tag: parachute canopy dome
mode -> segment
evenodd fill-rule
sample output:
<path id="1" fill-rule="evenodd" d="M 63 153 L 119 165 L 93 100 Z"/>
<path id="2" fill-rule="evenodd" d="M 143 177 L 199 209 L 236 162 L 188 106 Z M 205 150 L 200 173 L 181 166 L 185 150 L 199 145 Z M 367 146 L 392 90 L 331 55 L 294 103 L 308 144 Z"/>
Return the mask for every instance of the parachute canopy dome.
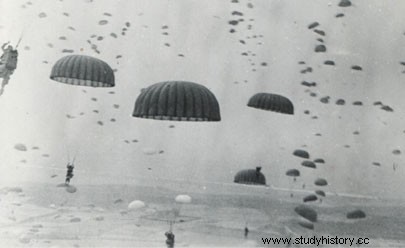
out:
<path id="1" fill-rule="evenodd" d="M 235 183 L 244 184 L 264 185 L 266 185 L 266 180 L 264 175 L 260 172 L 261 168 L 262 167 L 256 167 L 256 169 L 252 169 L 242 170 L 238 172 L 235 176 L 234 181 Z"/>
<path id="2" fill-rule="evenodd" d="M 301 222 L 298 222 L 299 225 L 307 229 L 313 230 L 314 228 L 314 224 L 309 222 L 299 221 Z"/>
<path id="3" fill-rule="evenodd" d="M 326 197 L 326 195 L 324 191 L 320 190 L 316 190 L 315 193 L 320 196 Z"/>
<path id="4" fill-rule="evenodd" d="M 303 205 L 299 205 L 293 210 L 302 217 L 312 222 L 317 222 L 317 212 L 313 209 L 311 207 Z"/>
<path id="5" fill-rule="evenodd" d="M 27 151 L 27 147 L 23 144 L 19 143 L 20 144 L 16 144 L 14 147 L 16 150 L 21 151 Z"/>
<path id="6" fill-rule="evenodd" d="M 298 149 L 294 151 L 293 154 L 294 155 L 298 157 L 309 159 L 309 153 L 306 151 L 299 149 Z"/>
<path id="7" fill-rule="evenodd" d="M 143 90 L 136 100 L 135 107 L 133 113 L 133 117 L 163 120 L 180 121 L 221 121 L 219 104 L 214 94 L 204 86 L 192 82 L 180 81 L 168 81 L 154 84 Z"/>
<path id="8" fill-rule="evenodd" d="M 300 164 L 305 167 L 312 168 L 314 168 L 315 170 L 316 166 L 315 163 L 311 161 L 307 160 L 304 161 Z"/>
<path id="9" fill-rule="evenodd" d="M 300 171 L 296 169 L 291 169 L 287 171 L 286 174 L 288 176 L 296 177 L 300 176 Z"/>
<path id="10" fill-rule="evenodd" d="M 318 186 L 326 186 L 328 184 L 326 180 L 322 178 L 319 178 L 315 180 L 314 184 Z"/>
<path id="11" fill-rule="evenodd" d="M 247 106 L 259 109 L 271 111 L 276 112 L 293 115 L 294 113 L 294 107 L 292 102 L 287 98 L 283 96 L 275 94 L 267 93 L 257 93 L 250 98 L 248 103 Z"/>
<path id="12" fill-rule="evenodd" d="M 316 195 L 312 194 L 305 196 L 303 199 L 304 202 L 312 201 L 316 201 L 318 199 Z"/>
<path id="13" fill-rule="evenodd" d="M 77 190 L 77 188 L 73 186 L 69 185 L 64 189 L 69 193 L 75 193 Z"/>
<path id="14" fill-rule="evenodd" d="M 54 65 L 51 72 L 50 79 L 63 83 L 74 85 L 96 87 L 111 87 L 115 86 L 115 82 L 114 73 L 112 69 L 108 64 L 101 60 L 93 57 L 81 55 L 70 55 L 62 58 L 57 61 Z"/>
<path id="15" fill-rule="evenodd" d="M 133 210 L 139 209 L 145 207 L 145 203 L 143 201 L 137 200 L 132 201 L 128 206 L 128 209 Z"/>
<path id="16" fill-rule="evenodd" d="M 175 199 L 176 202 L 181 203 L 191 203 L 192 199 L 189 195 L 177 195 Z"/>
<path id="17" fill-rule="evenodd" d="M 359 210 L 350 211 L 352 212 L 347 213 L 346 217 L 349 219 L 354 219 L 365 218 L 366 216 L 366 215 L 362 210 L 358 209 Z"/>

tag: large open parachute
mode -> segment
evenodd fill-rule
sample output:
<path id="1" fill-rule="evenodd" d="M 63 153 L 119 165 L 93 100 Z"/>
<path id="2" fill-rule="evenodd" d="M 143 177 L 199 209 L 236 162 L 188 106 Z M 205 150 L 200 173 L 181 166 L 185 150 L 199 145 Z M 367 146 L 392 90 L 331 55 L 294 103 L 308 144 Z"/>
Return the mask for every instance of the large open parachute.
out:
<path id="1" fill-rule="evenodd" d="M 248 169 L 239 171 L 235 176 L 234 181 L 235 183 L 246 184 L 262 185 L 266 185 L 266 181 L 265 177 L 261 172 L 261 167 L 256 167 L 256 169 Z"/>
<path id="2" fill-rule="evenodd" d="M 317 212 L 313 209 L 311 207 L 303 205 L 298 205 L 294 210 L 297 214 L 306 219 L 312 222 L 317 222 Z"/>
<path id="3" fill-rule="evenodd" d="M 54 65 L 51 72 L 50 79 L 63 83 L 74 85 L 96 87 L 111 87 L 115 86 L 115 82 L 114 73 L 111 67 L 105 62 L 99 59 L 93 57 L 81 55 L 70 55 L 62 58 L 57 61 Z"/>
<path id="4" fill-rule="evenodd" d="M 219 105 L 215 96 L 210 90 L 200 84 L 183 81 L 168 81 L 154 84 L 143 90 L 136 100 L 135 107 L 133 113 L 133 117 L 162 120 L 181 121 L 221 121 Z"/>
<path id="5" fill-rule="evenodd" d="M 257 93 L 250 98 L 248 103 L 247 106 L 264 110 L 294 115 L 294 107 L 292 102 L 287 98 L 283 96 L 275 94 L 267 93 Z"/>

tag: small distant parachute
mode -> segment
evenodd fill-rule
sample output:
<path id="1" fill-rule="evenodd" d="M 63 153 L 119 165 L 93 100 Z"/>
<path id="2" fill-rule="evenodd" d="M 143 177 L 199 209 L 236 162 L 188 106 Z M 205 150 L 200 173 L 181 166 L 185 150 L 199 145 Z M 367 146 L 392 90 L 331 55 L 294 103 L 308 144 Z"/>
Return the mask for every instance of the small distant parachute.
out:
<path id="1" fill-rule="evenodd" d="M 349 219 L 354 219 L 365 218 L 366 216 L 366 215 L 362 210 L 358 209 L 359 210 L 350 211 L 352 212 L 347 213 L 346 217 Z"/>
<path id="2" fill-rule="evenodd" d="M 345 104 L 345 100 L 343 99 L 339 99 L 336 101 L 336 105 L 344 105 Z"/>
<path id="3" fill-rule="evenodd" d="M 308 29 L 312 29 L 320 25 L 319 24 L 318 22 L 315 22 L 311 23 L 309 26 L 308 24 Z"/>
<path id="4" fill-rule="evenodd" d="M 322 190 L 316 190 L 315 193 L 320 196 L 325 197 L 326 197 L 326 195 L 324 191 Z"/>
<path id="5" fill-rule="evenodd" d="M 394 110 L 390 107 L 391 106 L 385 105 L 381 107 L 381 109 L 386 111 L 389 112 L 393 112 Z"/>
<path id="6" fill-rule="evenodd" d="M 338 15 L 337 13 L 335 17 L 337 18 L 344 17 L 344 14 L 342 13 L 338 13 Z"/>
<path id="7" fill-rule="evenodd" d="M 318 198 L 315 194 L 311 194 L 306 196 L 303 198 L 304 203 L 305 202 L 312 201 L 314 201 L 318 200 Z"/>
<path id="8" fill-rule="evenodd" d="M 139 200 L 135 200 L 133 201 L 128 205 L 128 209 L 133 210 L 141 209 L 142 208 L 146 206 L 144 202 Z"/>
<path id="9" fill-rule="evenodd" d="M 66 186 L 65 190 L 69 193 L 75 193 L 77 190 L 77 188 L 71 185 L 67 185 L 69 186 Z"/>
<path id="10" fill-rule="evenodd" d="M 315 180 L 314 184 L 318 186 L 326 186 L 328 184 L 326 180 L 322 178 L 319 178 Z"/>
<path id="11" fill-rule="evenodd" d="M 250 169 L 242 170 L 237 173 L 234 178 L 234 182 L 236 183 L 243 184 L 265 185 L 266 185 L 266 181 L 265 177 L 261 172 L 261 167 L 256 167 L 256 169 Z"/>
<path id="12" fill-rule="evenodd" d="M 20 144 L 16 144 L 14 147 L 16 150 L 21 151 L 27 151 L 27 147 L 23 144 L 19 143 Z"/>
<path id="13" fill-rule="evenodd" d="M 287 176 L 296 177 L 300 176 L 300 171 L 296 169 L 289 169 L 291 170 L 287 170 L 286 174 Z"/>
<path id="14" fill-rule="evenodd" d="M 329 101 L 330 97 L 328 96 L 324 97 L 323 96 L 320 100 L 320 102 L 325 103 L 325 104 L 329 103 Z"/>
<path id="15" fill-rule="evenodd" d="M 100 20 L 98 24 L 100 25 L 104 25 L 108 24 L 108 21 L 106 20 Z"/>
<path id="16" fill-rule="evenodd" d="M 317 45 L 314 50 L 316 51 L 314 52 L 326 52 L 326 46 L 322 44 L 318 45 Z"/>
<path id="17" fill-rule="evenodd" d="M 299 149 L 298 149 L 294 151 L 293 154 L 294 155 L 298 157 L 309 159 L 309 153 L 307 151 Z"/>
<path id="18" fill-rule="evenodd" d="M 317 213 L 315 210 L 308 206 L 304 205 L 299 205 L 293 210 L 302 217 L 312 222 L 317 222 Z"/>
<path id="19" fill-rule="evenodd" d="M 81 55 L 68 55 L 58 60 L 54 65 L 51 72 L 50 78 L 56 81 L 67 84 L 83 86 L 100 87 L 113 87 L 115 84 L 114 75 L 113 71 L 109 65 L 103 61 L 93 57 Z"/>
<path id="20" fill-rule="evenodd" d="M 191 203 L 192 199 L 189 195 L 178 195 L 175 197 L 175 201 L 178 203 L 185 203 L 183 204 Z"/>
<path id="21" fill-rule="evenodd" d="M 63 48 L 62 53 L 74 53 L 74 50 L 72 49 L 64 49 Z"/>
<path id="22" fill-rule="evenodd" d="M 314 162 L 307 160 L 304 161 L 300 164 L 305 167 L 312 168 L 316 168 L 316 166 Z"/>
<path id="23" fill-rule="evenodd" d="M 307 229 L 313 230 L 314 228 L 314 224 L 309 222 L 299 221 L 301 222 L 298 222 L 299 225 Z"/>
<path id="24" fill-rule="evenodd" d="M 373 162 L 372 164 L 376 166 L 380 166 L 382 165 L 378 162 Z"/>
<path id="25" fill-rule="evenodd" d="M 351 4 L 350 0 L 341 0 L 338 5 L 340 7 L 347 7 L 351 6 Z"/>
<path id="26" fill-rule="evenodd" d="M 196 83 L 183 81 L 169 81 L 154 84 L 143 90 L 141 92 L 136 101 L 133 113 L 134 117 L 160 120 L 183 121 L 221 121 L 219 105 L 215 96 L 211 91 L 204 86 Z"/>
<path id="27" fill-rule="evenodd" d="M 401 151 L 397 149 L 396 149 L 391 152 L 395 155 L 400 155 L 401 153 Z"/>
<path id="28" fill-rule="evenodd" d="M 257 93 L 250 98 L 248 103 L 247 106 L 259 109 L 265 110 L 287 114 L 293 115 L 294 113 L 294 107 L 292 102 L 287 98 L 283 96 L 275 94 L 267 93 Z"/>
<path id="29" fill-rule="evenodd" d="M 323 62 L 325 63 L 323 64 L 328 65 L 333 65 L 331 66 L 335 65 L 335 62 L 331 60 L 327 60 Z"/>
<path id="30" fill-rule="evenodd" d="M 38 18 L 43 18 L 47 17 L 46 13 L 45 12 L 41 12 L 38 16 L 40 17 Z"/>
<path id="31" fill-rule="evenodd" d="M 314 32 L 322 36 L 325 36 L 325 32 L 322 30 L 315 29 Z"/>
<path id="32" fill-rule="evenodd" d="M 362 69 L 363 68 L 357 65 L 355 65 L 351 67 L 352 68 L 350 69 L 357 70 L 361 71 Z"/>
<path id="33" fill-rule="evenodd" d="M 321 158 L 317 158 L 316 160 L 315 158 L 313 162 L 316 163 L 325 163 L 325 160 Z"/>

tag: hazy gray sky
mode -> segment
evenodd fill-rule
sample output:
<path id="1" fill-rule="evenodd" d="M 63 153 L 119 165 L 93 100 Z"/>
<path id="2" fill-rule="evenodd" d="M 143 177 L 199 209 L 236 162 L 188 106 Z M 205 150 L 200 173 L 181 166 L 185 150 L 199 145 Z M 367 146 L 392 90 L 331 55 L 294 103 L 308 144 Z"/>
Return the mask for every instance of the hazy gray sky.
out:
<path id="1" fill-rule="evenodd" d="M 401 1 L 355 0 L 350 8 L 340 8 L 337 1 L 314 0 L 310 1 L 294 0 L 239 0 L 238 4 L 230 1 L 164 0 L 109 1 L 105 0 L 84 1 L 74 0 L 55 1 L 32 0 L 32 6 L 23 1 L 0 0 L 0 42 L 11 41 L 15 44 L 22 33 L 18 67 L 0 99 L 0 134 L 1 180 L 54 182 L 50 175 L 57 173 L 62 181 L 68 153 L 77 155 L 77 171 L 73 180 L 76 184 L 93 183 L 131 183 L 144 177 L 219 182 L 231 182 L 237 170 L 261 165 L 269 183 L 281 187 L 289 186 L 291 179 L 284 176 L 286 169 L 299 168 L 303 174 L 298 187 L 303 183 L 310 185 L 316 177 L 328 178 L 330 191 L 404 197 L 405 170 L 403 161 L 404 121 L 403 117 L 405 84 L 405 67 L 398 63 L 405 60 L 405 27 L 404 23 L 405 3 Z M 215 94 L 220 104 L 222 121 L 217 123 L 166 122 L 132 118 L 131 113 L 140 90 L 154 83 L 169 80 L 183 80 L 196 82 L 206 86 Z M 108 62 L 116 71 L 116 87 L 112 89 L 97 89 L 69 86 L 48 79 L 53 63 L 63 56 L 62 49 L 72 49 L 78 54 L 94 56 Z M 291 99 L 295 106 L 296 115 L 290 116 L 245 107 L 249 97 L 259 91 L 281 94 Z M 300 159 L 291 155 L 294 150 L 305 145 L 312 158 L 323 157 L 327 163 L 314 170 L 301 167 Z M 318 86 L 310 89 L 319 97 L 311 97 L 302 84 L 303 80 L 317 82 Z M 244 20 L 234 27 L 227 22 L 239 17 L 230 15 L 234 11 L 242 11 Z M 314 53 L 317 38 L 323 38 L 327 53 Z M 381 101 L 394 109 L 393 114 L 373 106 L 373 101 Z M 316 28 L 326 32 L 322 37 L 306 27 L 315 20 L 321 24 Z M 29 149 L 25 153 L 13 148 L 16 143 L 24 143 Z M 96 54 L 87 42 L 90 38 L 102 53 Z M 163 154 L 147 155 L 146 150 L 164 150 Z M 340 107 L 334 103 L 339 98 L 346 99 L 346 105 Z M 131 24 L 124 37 L 120 34 L 127 21 Z M 323 60 L 335 60 L 336 66 L 323 65 Z M 329 105 L 318 100 L 324 96 L 331 96 Z M 361 65 L 364 71 L 350 70 L 351 65 Z M 307 66 L 314 68 L 312 73 L 300 74 Z M 352 101 L 362 101 L 365 106 L 352 106 Z M 105 38 L 101 41 L 89 37 L 94 34 Z M 249 51 L 257 56 L 242 56 L 241 53 Z M 402 155 L 391 154 L 394 149 L 401 149 Z M 99 20 L 109 20 L 107 25 L 99 25 Z M 335 18 L 336 13 L 345 13 L 343 18 Z M 47 17 L 39 18 L 40 12 L 45 12 Z M 78 117 L 74 119 L 65 118 L 67 114 Z M 373 161 L 381 163 L 381 167 L 373 166 Z M 117 39 L 110 36 L 111 31 L 118 35 Z M 124 143 L 137 138 L 138 143 Z M 232 35 L 229 31 L 232 27 L 237 31 Z M 392 163 L 399 165 L 393 172 Z M 307 65 L 299 65 L 298 61 L 305 61 Z M 353 131 L 359 131 L 361 135 L 353 135 Z M 37 145 L 41 150 L 30 150 Z M 253 4 L 253 8 L 246 7 L 249 2 Z M 309 110 L 311 114 L 305 115 L 304 110 Z M 50 154 L 48 159 L 41 154 Z M 96 121 L 103 121 L 102 127 Z M 111 17 L 102 14 L 109 12 Z"/>

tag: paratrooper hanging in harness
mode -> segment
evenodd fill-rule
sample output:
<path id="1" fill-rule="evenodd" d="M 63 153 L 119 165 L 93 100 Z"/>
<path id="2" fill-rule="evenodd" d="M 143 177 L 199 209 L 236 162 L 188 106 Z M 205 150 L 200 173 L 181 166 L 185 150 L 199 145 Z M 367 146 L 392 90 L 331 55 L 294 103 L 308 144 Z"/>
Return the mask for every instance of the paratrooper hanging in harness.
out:
<path id="1" fill-rule="evenodd" d="M 0 95 L 2 95 L 4 91 L 4 88 L 8 83 L 12 74 L 17 67 L 18 53 L 17 49 L 15 49 L 7 42 L 8 43 L 4 43 L 1 47 L 3 53 L 0 58 L 0 78 L 2 78 L 2 82 L 0 90 Z"/>

